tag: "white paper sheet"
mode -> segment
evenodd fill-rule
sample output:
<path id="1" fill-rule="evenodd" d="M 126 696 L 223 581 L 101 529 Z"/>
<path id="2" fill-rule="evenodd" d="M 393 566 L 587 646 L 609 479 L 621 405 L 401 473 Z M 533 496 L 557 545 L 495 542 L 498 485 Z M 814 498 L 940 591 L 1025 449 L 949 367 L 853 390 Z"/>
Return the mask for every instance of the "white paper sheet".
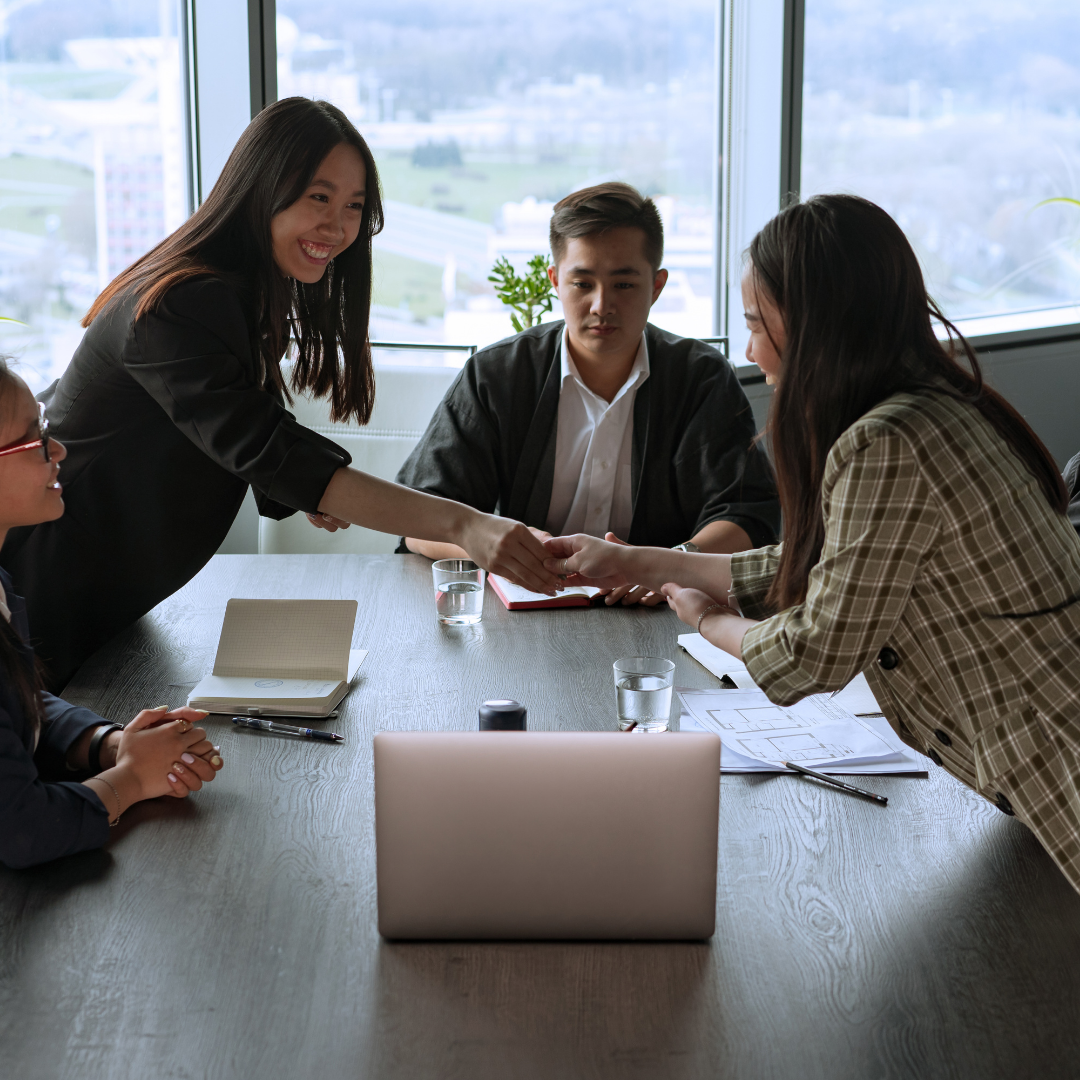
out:
<path id="1" fill-rule="evenodd" d="M 926 771 L 926 762 L 901 741 L 884 718 L 858 718 L 827 695 L 814 695 L 790 707 L 774 706 L 761 690 L 701 689 L 676 688 L 682 704 L 681 729 L 713 731 L 722 738 L 721 770 L 725 772 L 783 771 L 782 760 L 793 760 L 814 768 L 866 774 Z"/>
<path id="2" fill-rule="evenodd" d="M 727 678 L 739 689 L 753 690 L 756 685 L 742 662 L 712 644 L 699 634 L 683 634 L 678 637 L 678 644 L 704 667 L 719 678 Z M 848 685 L 833 697 L 834 702 L 857 716 L 882 715 L 882 711 L 873 694 L 863 674 L 859 672 Z"/>

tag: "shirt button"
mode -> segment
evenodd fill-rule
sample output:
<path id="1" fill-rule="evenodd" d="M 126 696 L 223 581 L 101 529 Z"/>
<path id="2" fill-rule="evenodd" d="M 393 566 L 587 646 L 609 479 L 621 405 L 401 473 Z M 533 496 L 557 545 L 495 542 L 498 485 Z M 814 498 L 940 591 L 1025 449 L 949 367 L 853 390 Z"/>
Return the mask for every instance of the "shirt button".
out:
<path id="1" fill-rule="evenodd" d="M 1000 811 L 1010 816 L 1016 816 L 1008 798 L 1002 793 L 998 791 L 995 801 L 995 803 Z"/>
<path id="2" fill-rule="evenodd" d="M 600 463 L 602 469 L 607 469 L 609 464 L 607 461 L 603 461 Z"/>
<path id="3" fill-rule="evenodd" d="M 927 755 L 937 766 L 941 767 L 943 763 L 941 757 L 931 745 L 927 750 Z"/>
<path id="4" fill-rule="evenodd" d="M 934 733 L 939 742 L 946 746 L 951 746 L 952 741 L 950 736 L 944 731 L 940 729 L 936 729 Z"/>
<path id="5" fill-rule="evenodd" d="M 880 667 L 885 670 L 891 670 L 896 668 L 900 663 L 899 658 L 895 651 L 888 647 L 885 647 L 880 650 L 877 660 Z"/>

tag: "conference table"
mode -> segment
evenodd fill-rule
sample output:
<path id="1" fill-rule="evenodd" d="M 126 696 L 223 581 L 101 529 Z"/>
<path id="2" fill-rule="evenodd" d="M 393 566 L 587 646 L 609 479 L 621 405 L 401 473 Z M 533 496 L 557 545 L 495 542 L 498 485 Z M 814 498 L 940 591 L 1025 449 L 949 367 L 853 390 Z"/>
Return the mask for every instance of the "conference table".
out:
<path id="1" fill-rule="evenodd" d="M 668 609 L 600 608 L 507 612 L 488 589 L 481 625 L 443 628 L 435 624 L 430 563 L 417 556 L 217 556 L 192 582 L 89 660 L 65 695 L 119 721 L 155 703 L 179 704 L 211 666 L 228 598 L 358 598 L 354 646 L 371 650 L 333 728 L 348 740 L 332 746 L 237 730 L 221 715 L 206 722 L 227 763 L 216 781 L 188 800 L 160 799 L 128 810 L 107 848 L 25 871 L 0 870 L 0 1075 L 26 1079 L 161 1078 L 637 1078 L 785 1078 L 1072 1077 L 1080 1075 L 1080 901 L 1027 829 L 935 768 L 923 777 L 874 777 L 871 785 L 890 797 L 886 808 L 794 776 L 724 775 L 721 786 L 716 934 L 707 942 L 386 942 L 377 935 L 371 739 L 378 730 L 474 730 L 481 700 L 507 696 L 527 705 L 533 730 L 614 730 L 613 659 L 650 653 L 675 660 L 677 686 L 716 687 L 717 680 L 677 647 L 682 626 Z"/>

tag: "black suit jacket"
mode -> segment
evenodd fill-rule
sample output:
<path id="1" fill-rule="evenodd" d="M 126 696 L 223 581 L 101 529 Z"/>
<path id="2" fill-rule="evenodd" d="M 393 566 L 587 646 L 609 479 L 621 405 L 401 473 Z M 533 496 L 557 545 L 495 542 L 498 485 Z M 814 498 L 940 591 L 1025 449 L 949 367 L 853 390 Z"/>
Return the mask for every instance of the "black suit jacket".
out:
<path id="1" fill-rule="evenodd" d="M 102 846 L 109 838 L 108 812 L 95 792 L 78 782 L 48 782 L 41 777 L 63 775 L 64 759 L 70 746 L 88 729 L 107 722 L 89 709 L 72 705 L 49 694 L 43 695 L 43 721 L 38 745 L 34 747 L 30 720 L 24 713 L 16 691 L 4 666 L 0 663 L 0 863 L 13 868 L 23 868 L 69 854 Z M 34 661 L 28 641 L 26 610 L 23 600 L 13 592 L 11 578 L 0 569 L 11 617 L 11 625 L 21 642 L 20 661 L 29 667 Z"/>
<path id="2" fill-rule="evenodd" d="M 755 430 L 751 408 L 731 366 L 718 351 L 700 342 L 671 335 L 650 324 L 645 331 L 651 374 L 639 388 L 634 402 L 632 453 L 632 521 L 628 543 L 669 547 L 687 540 L 712 520 L 729 520 L 743 527 L 756 547 L 776 541 L 780 512 L 771 468 L 765 455 L 753 442 Z M 451 386 L 420 441 L 396 477 L 399 483 L 544 528 L 553 487 L 557 420 L 561 381 L 560 350 L 564 324 L 560 321 L 538 326 L 475 353 Z"/>
<path id="3" fill-rule="evenodd" d="M 24 589 L 37 653 L 45 661 L 50 689 L 60 689 L 89 654 L 191 579 L 221 545 L 251 484 L 263 516 L 282 518 L 298 510 L 315 511 L 334 471 L 352 461 L 347 451 L 299 424 L 277 396 L 258 382 L 251 349 L 252 329 L 238 287 L 223 279 L 203 276 L 169 290 L 156 311 L 134 321 L 134 296 L 118 302 L 92 323 L 63 376 L 43 394 L 53 434 L 69 451 L 60 471 L 67 512 L 57 521 L 11 530 L 0 559 Z"/>

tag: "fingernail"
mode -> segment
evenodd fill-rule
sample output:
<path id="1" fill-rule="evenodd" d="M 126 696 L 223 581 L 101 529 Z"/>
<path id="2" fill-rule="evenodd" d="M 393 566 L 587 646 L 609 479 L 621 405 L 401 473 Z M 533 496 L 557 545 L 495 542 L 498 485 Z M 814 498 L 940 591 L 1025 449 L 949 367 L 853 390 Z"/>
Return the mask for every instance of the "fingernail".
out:
<path id="1" fill-rule="evenodd" d="M 210 760 L 211 765 L 215 768 L 220 768 L 223 764 L 223 760 L 219 755 L 215 754 Z"/>
<path id="2" fill-rule="evenodd" d="M 174 763 L 174 768 L 177 773 L 183 774 L 185 770 L 178 763 Z"/>
<path id="3" fill-rule="evenodd" d="M 206 716 L 210 715 L 209 711 L 200 709 L 194 709 L 193 711 L 202 715 Z"/>
<path id="4" fill-rule="evenodd" d="M 220 753 L 221 747 L 218 745 L 214 745 L 213 748 L 215 752 Z"/>
<path id="5" fill-rule="evenodd" d="M 162 704 L 152 707 L 151 711 L 157 711 L 161 710 L 168 711 L 170 707 L 166 704 Z"/>
<path id="6" fill-rule="evenodd" d="M 170 772 L 168 775 L 168 780 L 172 783 L 178 783 L 177 777 Z"/>
<path id="7" fill-rule="evenodd" d="M 195 760 L 193 756 L 187 753 L 183 753 L 181 757 L 182 761 L 189 765 L 194 764 Z"/>

